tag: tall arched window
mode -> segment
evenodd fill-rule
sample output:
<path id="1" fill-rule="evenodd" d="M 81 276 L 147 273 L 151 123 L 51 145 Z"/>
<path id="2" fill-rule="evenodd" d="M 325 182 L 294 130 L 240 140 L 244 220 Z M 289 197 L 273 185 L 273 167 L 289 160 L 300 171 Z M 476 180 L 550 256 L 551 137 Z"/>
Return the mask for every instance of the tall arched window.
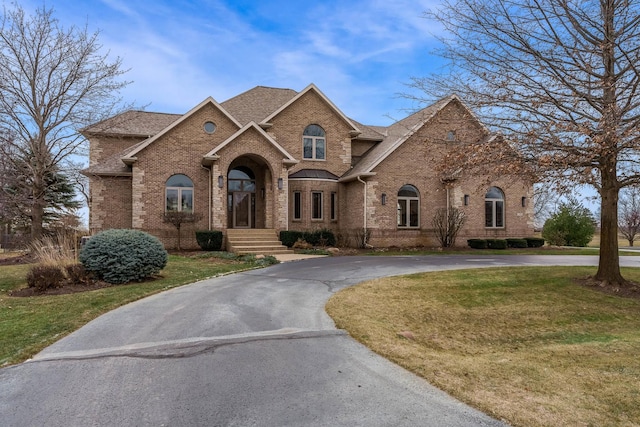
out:
<path id="1" fill-rule="evenodd" d="M 500 228 L 504 227 L 505 210 L 504 201 L 504 193 L 497 187 L 491 187 L 485 195 L 485 227 L 490 228 Z"/>
<path id="2" fill-rule="evenodd" d="M 405 185 L 398 191 L 397 212 L 397 226 L 403 228 L 415 228 L 419 227 L 419 194 L 417 188 L 411 185 Z"/>
<path id="3" fill-rule="evenodd" d="M 185 175 L 181 174 L 177 174 L 170 177 L 167 181 L 165 187 L 166 202 L 165 209 L 167 212 L 172 211 L 176 211 L 193 212 L 193 181 Z"/>
<path id="4" fill-rule="evenodd" d="M 303 159 L 325 160 L 325 149 L 326 147 L 325 132 L 320 126 L 313 124 L 306 127 L 303 133 Z"/>

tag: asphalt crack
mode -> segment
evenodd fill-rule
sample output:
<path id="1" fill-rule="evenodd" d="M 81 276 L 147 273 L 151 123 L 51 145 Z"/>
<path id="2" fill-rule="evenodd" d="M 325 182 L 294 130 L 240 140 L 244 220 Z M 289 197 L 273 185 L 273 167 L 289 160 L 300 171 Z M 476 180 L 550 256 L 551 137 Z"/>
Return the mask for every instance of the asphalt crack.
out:
<path id="1" fill-rule="evenodd" d="M 121 357 L 151 359 L 169 359 L 193 357 L 222 347 L 260 341 L 304 339 L 330 337 L 347 335 L 345 330 L 302 330 L 294 328 L 285 328 L 277 330 L 217 337 L 200 337 L 158 342 L 140 343 L 117 347 L 97 349 L 62 352 L 47 354 L 39 354 L 24 363 L 29 363 L 59 361 L 71 361 Z"/>

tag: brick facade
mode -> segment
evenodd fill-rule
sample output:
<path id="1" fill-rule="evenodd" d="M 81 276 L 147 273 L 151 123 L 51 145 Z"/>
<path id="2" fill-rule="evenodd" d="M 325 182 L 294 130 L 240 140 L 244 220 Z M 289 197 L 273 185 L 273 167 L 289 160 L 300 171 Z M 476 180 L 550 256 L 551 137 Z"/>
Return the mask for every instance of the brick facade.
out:
<path id="1" fill-rule="evenodd" d="M 241 218 L 241 227 L 305 230 L 325 228 L 333 230 L 342 244 L 357 246 L 366 243 L 376 246 L 437 246 L 431 220 L 439 208 L 456 207 L 465 210 L 467 221 L 457 242 L 464 245 L 469 237 L 524 237 L 533 233 L 532 188 L 530 183 L 509 181 L 485 182 L 484 177 L 461 176 L 445 186 L 435 165 L 458 144 L 483 140 L 489 133 L 457 98 L 446 99 L 387 128 L 360 126 L 346 117 L 314 86 L 310 86 L 301 92 L 259 87 L 259 93 L 273 93 L 274 98 L 264 100 L 264 105 L 254 99 L 257 88 L 220 105 L 210 98 L 183 116 L 155 116 L 151 113 L 142 116 L 150 133 L 147 137 L 124 129 L 118 135 L 89 129 L 85 134 L 90 140 L 90 168 L 86 171 L 91 183 L 90 229 L 94 232 L 110 228 L 134 228 L 147 231 L 161 238 L 167 247 L 175 246 L 177 233 L 173 225 L 163 223 L 166 182 L 175 174 L 185 175 L 193 182 L 193 210 L 199 218 L 198 222 L 182 226 L 182 248 L 197 248 L 194 233 L 196 229 L 226 229 L 238 226 L 237 218 Z M 414 228 L 398 228 L 398 192 L 405 183 L 414 186 L 419 192 L 419 225 Z M 505 196 L 505 225 L 500 228 L 485 228 L 484 196 L 490 186 L 500 187 Z M 303 159 L 303 130 L 313 123 L 325 131 L 325 160 Z M 231 180 L 233 170 L 252 174 L 251 182 Z M 247 185 L 237 200 L 246 200 L 247 204 L 232 203 L 237 185 Z M 216 124 L 215 132 L 209 133 L 203 128 L 206 121 Z M 240 122 L 235 116 L 252 117 L 252 121 Z"/>

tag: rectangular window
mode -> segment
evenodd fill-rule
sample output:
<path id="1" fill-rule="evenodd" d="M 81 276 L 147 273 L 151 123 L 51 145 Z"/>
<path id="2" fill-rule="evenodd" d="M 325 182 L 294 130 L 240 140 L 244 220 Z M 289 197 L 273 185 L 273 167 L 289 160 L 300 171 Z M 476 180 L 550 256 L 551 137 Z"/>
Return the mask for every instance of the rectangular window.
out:
<path id="1" fill-rule="evenodd" d="M 485 227 L 493 227 L 493 202 L 491 201 L 485 201 Z"/>
<path id="2" fill-rule="evenodd" d="M 312 219 L 317 220 L 321 220 L 323 217 L 322 213 L 323 207 L 322 192 L 312 192 Z"/>
<path id="3" fill-rule="evenodd" d="M 406 227 L 407 225 L 406 218 L 407 220 L 407 200 L 398 200 L 397 209 L 398 213 L 397 214 L 397 223 L 398 227 Z"/>
<path id="4" fill-rule="evenodd" d="M 312 159 L 313 157 L 313 142 L 312 138 L 304 138 L 303 141 L 303 157 L 306 159 Z"/>
<path id="5" fill-rule="evenodd" d="M 316 144 L 316 154 L 315 158 L 324 160 L 325 158 L 325 140 L 323 139 L 318 138 L 315 140 Z"/>
<path id="6" fill-rule="evenodd" d="M 330 199 L 331 207 L 331 211 L 330 213 L 331 217 L 330 217 L 332 221 L 338 220 L 337 219 L 337 193 L 332 191 L 331 196 L 331 201 Z"/>
<path id="7" fill-rule="evenodd" d="M 301 220 L 302 216 L 301 207 L 302 207 L 301 198 L 301 192 L 297 191 L 296 190 L 293 194 L 293 220 Z"/>
<path id="8" fill-rule="evenodd" d="M 193 191 L 190 189 L 181 189 L 181 211 L 186 212 L 192 212 L 193 210 Z"/>
<path id="9" fill-rule="evenodd" d="M 167 212 L 174 211 L 179 211 L 178 206 L 179 190 L 177 189 L 167 189 L 166 192 L 166 210 Z"/>
<path id="10" fill-rule="evenodd" d="M 418 200 L 410 200 L 410 213 L 409 226 L 412 227 L 418 227 L 419 225 L 419 205 Z"/>
<path id="11" fill-rule="evenodd" d="M 496 201 L 495 204 L 496 204 L 495 221 L 495 226 L 498 227 L 504 227 L 504 202 L 502 201 Z"/>

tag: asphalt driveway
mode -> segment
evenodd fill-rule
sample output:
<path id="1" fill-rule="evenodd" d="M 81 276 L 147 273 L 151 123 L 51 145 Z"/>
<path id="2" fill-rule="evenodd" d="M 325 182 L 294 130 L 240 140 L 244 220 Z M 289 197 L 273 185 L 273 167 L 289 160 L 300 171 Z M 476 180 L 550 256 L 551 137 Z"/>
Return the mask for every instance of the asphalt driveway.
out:
<path id="1" fill-rule="evenodd" d="M 129 304 L 104 315 L 39 353 L 33 360 L 0 370 L 0 423 L 4 426 L 254 426 L 494 426 L 503 424 L 459 402 L 406 371 L 376 355 L 337 329 L 323 309 L 327 300 L 335 291 L 372 278 L 426 271 L 480 267 L 523 265 L 595 265 L 598 258 L 589 256 L 410 256 L 402 257 L 335 257 L 292 262 L 194 283 Z M 621 264 L 640 267 L 640 257 L 621 257 Z"/>

